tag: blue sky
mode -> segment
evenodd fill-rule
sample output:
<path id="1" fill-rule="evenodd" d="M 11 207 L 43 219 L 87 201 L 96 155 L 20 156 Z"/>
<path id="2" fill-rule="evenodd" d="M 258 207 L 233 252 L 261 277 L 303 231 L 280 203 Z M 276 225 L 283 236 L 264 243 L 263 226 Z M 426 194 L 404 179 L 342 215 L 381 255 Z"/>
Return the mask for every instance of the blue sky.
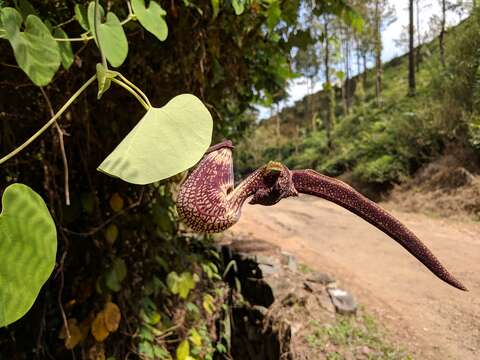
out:
<path id="1" fill-rule="evenodd" d="M 382 60 L 387 61 L 405 52 L 405 50 L 395 44 L 395 40 L 399 39 L 404 27 L 408 26 L 408 0 L 394 1 L 390 0 L 390 3 L 395 9 L 396 20 L 387 27 L 382 33 L 383 49 Z M 430 20 L 432 16 L 441 14 L 441 9 L 438 0 L 420 0 L 420 31 L 423 35 L 428 29 Z M 307 84 L 304 78 L 298 78 L 291 82 L 289 89 L 290 97 L 283 106 L 292 104 L 307 94 Z M 447 20 L 448 27 L 457 23 L 462 19 L 458 14 L 449 13 Z M 260 118 L 264 118 L 270 116 L 270 109 L 264 108 L 259 108 L 260 112 Z M 322 89 L 322 83 L 318 82 L 315 86 L 315 91 Z"/>

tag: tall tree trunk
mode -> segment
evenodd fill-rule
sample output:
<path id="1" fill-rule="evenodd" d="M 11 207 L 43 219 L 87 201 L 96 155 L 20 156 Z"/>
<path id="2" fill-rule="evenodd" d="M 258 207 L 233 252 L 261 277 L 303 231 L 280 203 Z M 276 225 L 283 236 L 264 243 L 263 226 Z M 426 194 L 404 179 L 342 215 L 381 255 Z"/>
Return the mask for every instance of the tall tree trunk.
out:
<path id="1" fill-rule="evenodd" d="M 420 5 L 419 7 L 420 0 L 416 0 L 416 29 L 417 37 L 416 58 L 416 69 L 417 73 L 420 69 L 421 55 L 421 49 L 422 45 L 421 41 L 420 20 Z"/>
<path id="2" fill-rule="evenodd" d="M 444 40 L 446 29 L 446 0 L 442 0 L 442 12 L 441 25 L 441 29 L 439 37 L 440 57 L 442 65 L 443 66 L 445 67 L 445 47 Z"/>
<path id="3" fill-rule="evenodd" d="M 409 61 L 408 82 L 409 86 L 408 87 L 408 96 L 415 96 L 416 85 L 415 82 L 415 59 L 414 36 L 414 7 L 413 0 L 409 0 Z"/>
<path id="4" fill-rule="evenodd" d="M 314 92 L 314 78 L 310 78 L 307 80 L 309 83 L 308 97 L 309 101 L 309 114 L 311 123 L 312 131 L 316 131 L 316 118 Z"/>
<path id="5" fill-rule="evenodd" d="M 325 16 L 324 28 L 325 42 L 324 62 L 325 74 L 325 78 L 327 101 L 327 112 L 325 122 L 325 127 L 327 139 L 327 145 L 330 149 L 332 145 L 331 135 L 333 126 L 335 119 L 335 114 L 334 103 L 335 99 L 334 94 L 333 87 L 330 81 L 330 64 L 329 33 L 329 29 L 328 27 L 329 23 L 328 18 L 329 17 Z"/>
<path id="6" fill-rule="evenodd" d="M 343 48 L 344 70 L 344 76 L 345 76 L 342 88 L 342 95 L 343 109 L 344 115 L 348 114 L 349 110 L 349 76 L 350 78 L 349 70 L 350 66 L 349 59 L 350 55 L 349 51 L 349 38 L 348 31 L 345 27 L 343 33 L 344 37 L 342 43 L 343 41 Z"/>
<path id="7" fill-rule="evenodd" d="M 364 90 L 365 88 L 366 90 L 368 77 L 367 70 L 367 52 L 366 50 L 362 50 L 363 69 L 363 74 L 362 78 Z"/>
<path id="8" fill-rule="evenodd" d="M 357 45 L 355 53 L 356 57 L 356 63 L 357 73 L 357 77 L 359 77 L 362 72 L 361 63 L 361 55 L 360 40 L 356 39 L 356 45 Z"/>
<path id="9" fill-rule="evenodd" d="M 380 0 L 375 0 L 375 11 L 374 15 L 375 21 L 375 58 L 376 80 L 376 94 L 377 104 L 381 106 L 382 78 L 382 63 L 381 58 L 382 48 L 381 31 L 380 26 L 381 28 L 381 21 Z"/>

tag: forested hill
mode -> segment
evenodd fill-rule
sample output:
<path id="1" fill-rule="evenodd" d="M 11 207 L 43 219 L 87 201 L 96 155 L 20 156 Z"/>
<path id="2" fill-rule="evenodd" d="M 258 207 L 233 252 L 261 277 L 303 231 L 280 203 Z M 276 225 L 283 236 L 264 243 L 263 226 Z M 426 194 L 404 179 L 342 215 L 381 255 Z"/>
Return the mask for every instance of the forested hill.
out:
<path id="1" fill-rule="evenodd" d="M 354 183 L 372 185 L 380 189 L 408 178 L 422 166 L 448 151 L 457 153 L 459 158 L 470 171 L 476 171 L 475 161 L 480 143 L 480 129 L 478 79 L 480 40 L 479 11 L 474 11 L 471 16 L 456 27 L 448 30 L 445 39 L 445 66 L 440 60 L 438 38 L 420 48 L 416 72 L 416 96 L 408 96 L 408 54 L 396 58 L 382 65 L 382 83 L 380 96 L 376 96 L 376 74 L 374 68 L 343 82 L 343 87 L 334 86 L 334 99 L 335 117 L 329 139 L 325 126 L 328 106 L 328 91 L 321 91 L 306 97 L 261 123 L 248 135 L 240 146 L 242 154 L 238 164 L 242 170 L 268 160 L 275 159 L 285 162 L 290 168 L 312 168 L 333 176 L 344 176 Z"/>

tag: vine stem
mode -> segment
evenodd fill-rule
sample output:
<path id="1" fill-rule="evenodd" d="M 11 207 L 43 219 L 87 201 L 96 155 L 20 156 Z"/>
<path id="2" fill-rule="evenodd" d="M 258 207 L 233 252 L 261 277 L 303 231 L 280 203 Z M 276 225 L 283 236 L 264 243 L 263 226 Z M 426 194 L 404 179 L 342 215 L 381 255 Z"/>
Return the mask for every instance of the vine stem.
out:
<path id="1" fill-rule="evenodd" d="M 102 64 L 105 70 L 108 70 L 108 66 L 107 62 L 106 57 L 102 49 L 101 43 L 99 35 L 99 29 L 101 24 L 100 19 L 100 9 L 99 0 L 95 0 L 95 4 L 94 25 L 94 33 L 97 41 L 97 45 L 101 54 Z"/>
<path id="2" fill-rule="evenodd" d="M 96 75 L 94 75 L 77 90 L 72 96 L 60 109 L 48 122 L 27 140 L 21 145 L 5 156 L 0 159 L 0 164 L 5 162 L 19 153 L 29 145 L 36 139 L 46 130 L 52 125 L 56 122 L 56 121 L 65 111 L 78 97 L 84 91 L 96 80 Z"/>
<path id="3" fill-rule="evenodd" d="M 133 83 L 127 79 L 124 75 L 119 72 L 115 71 L 112 71 L 112 73 L 119 77 L 121 80 L 135 90 L 145 101 L 148 105 L 149 107 L 153 107 L 152 106 L 147 96 L 142 92 L 140 88 L 139 88 Z"/>
<path id="4" fill-rule="evenodd" d="M 92 36 L 86 36 L 88 37 L 80 38 L 82 37 L 74 38 L 54 38 L 55 41 L 60 42 L 86 42 L 95 38 Z"/>
<path id="5" fill-rule="evenodd" d="M 69 170 L 68 161 L 65 149 L 64 138 L 65 133 L 64 132 L 59 125 L 57 121 L 55 121 L 54 125 L 57 131 L 59 140 L 60 149 L 62 157 L 64 168 L 64 183 L 65 201 L 67 206 L 70 206 L 70 202 L 69 179 Z M 50 116 L 56 116 L 54 111 L 50 100 L 46 92 L 43 87 L 40 87 L 40 90 L 44 98 L 50 113 Z"/>
<path id="6" fill-rule="evenodd" d="M 146 110 L 149 110 L 152 106 L 148 103 L 136 92 L 127 84 L 126 83 L 115 78 L 112 78 L 111 81 L 122 87 L 132 94 L 142 105 Z"/>

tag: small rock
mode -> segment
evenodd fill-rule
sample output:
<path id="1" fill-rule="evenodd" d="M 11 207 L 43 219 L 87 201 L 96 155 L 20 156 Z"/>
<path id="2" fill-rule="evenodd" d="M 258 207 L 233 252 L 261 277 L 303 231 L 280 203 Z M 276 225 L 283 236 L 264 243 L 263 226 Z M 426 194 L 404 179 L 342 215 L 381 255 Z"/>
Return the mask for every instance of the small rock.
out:
<path id="1" fill-rule="evenodd" d="M 316 272 L 307 277 L 307 281 L 320 284 L 325 285 L 332 283 L 334 283 L 336 281 L 333 277 L 326 273 Z"/>
<path id="2" fill-rule="evenodd" d="M 293 272 L 297 272 L 298 264 L 296 258 L 292 255 L 286 252 L 281 252 L 281 264 L 286 266 Z"/>
<path id="3" fill-rule="evenodd" d="M 336 309 L 331 300 L 330 296 L 325 292 L 319 292 L 315 294 L 315 296 L 320 307 L 327 311 L 330 315 L 334 316 Z"/>
<path id="4" fill-rule="evenodd" d="M 346 291 L 342 289 L 338 288 L 328 288 L 327 290 L 330 296 L 332 303 L 335 307 L 337 313 L 342 314 L 355 314 L 357 309 L 357 305 L 356 301 L 352 295 Z"/>
<path id="5" fill-rule="evenodd" d="M 300 300 L 296 294 L 292 292 L 286 295 L 285 298 L 283 298 L 281 302 L 283 306 L 292 306 L 299 302 Z"/>

